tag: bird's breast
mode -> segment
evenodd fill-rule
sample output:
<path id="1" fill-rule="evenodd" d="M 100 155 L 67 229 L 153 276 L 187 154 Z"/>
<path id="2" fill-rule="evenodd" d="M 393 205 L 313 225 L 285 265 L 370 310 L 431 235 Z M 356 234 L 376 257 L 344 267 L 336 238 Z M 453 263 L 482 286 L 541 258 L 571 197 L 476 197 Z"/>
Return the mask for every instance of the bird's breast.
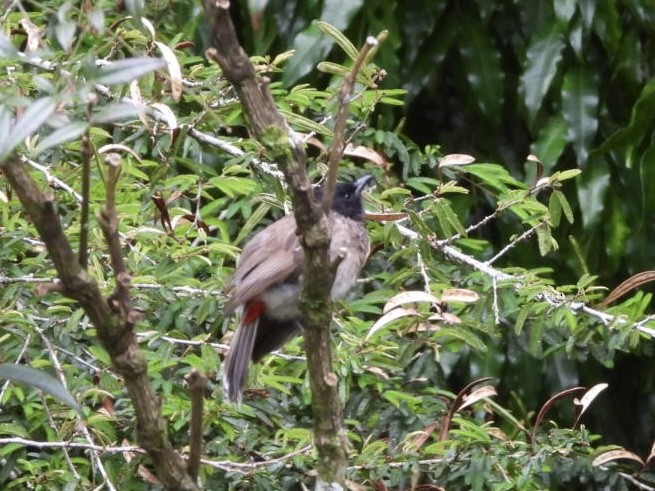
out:
<path id="1" fill-rule="evenodd" d="M 299 319 L 301 315 L 299 308 L 299 302 L 300 286 L 298 282 L 290 282 L 280 284 L 270 287 L 260 295 L 260 299 L 265 305 L 265 315 L 273 318 L 279 321 Z"/>

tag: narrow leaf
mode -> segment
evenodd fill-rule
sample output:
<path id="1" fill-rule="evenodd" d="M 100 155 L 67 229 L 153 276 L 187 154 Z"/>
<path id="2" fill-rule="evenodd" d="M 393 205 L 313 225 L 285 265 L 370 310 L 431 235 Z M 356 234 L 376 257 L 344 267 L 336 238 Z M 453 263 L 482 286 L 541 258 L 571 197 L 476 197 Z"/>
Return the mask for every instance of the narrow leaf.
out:
<path id="1" fill-rule="evenodd" d="M 494 386 L 488 385 L 479 388 L 474 391 L 470 394 L 464 396 L 463 403 L 459 406 L 458 410 L 461 410 L 475 403 L 480 401 L 497 395 L 497 392 Z"/>
<path id="2" fill-rule="evenodd" d="M 171 83 L 171 93 L 174 100 L 179 102 L 182 92 L 182 77 L 180 65 L 174 53 L 168 46 L 163 43 L 155 41 L 155 43 L 161 52 L 167 66 Z"/>
<path id="3" fill-rule="evenodd" d="M 439 168 L 457 166 L 467 165 L 471 164 L 475 161 L 475 157 L 465 154 L 449 154 L 439 159 Z"/>
<path id="4" fill-rule="evenodd" d="M 102 108 L 103 109 L 92 116 L 92 124 L 107 124 L 134 118 L 139 116 L 139 114 L 144 110 L 135 104 L 126 102 L 118 102 L 120 103 L 111 104 Z"/>
<path id="5" fill-rule="evenodd" d="M 383 313 L 386 313 L 401 305 L 409 303 L 429 303 L 439 305 L 440 299 L 431 294 L 423 291 L 406 291 L 398 294 L 391 298 L 385 305 L 383 309 Z"/>
<path id="6" fill-rule="evenodd" d="M 636 274 L 624 281 L 610 292 L 608 296 L 600 303 L 600 306 L 605 307 L 631 291 L 645 284 L 655 281 L 655 271 L 645 271 Z"/>
<path id="7" fill-rule="evenodd" d="M 396 308 L 386 313 L 378 319 L 370 329 L 366 336 L 365 341 L 367 341 L 378 331 L 395 321 L 404 317 L 417 317 L 420 315 L 417 311 L 413 309 L 400 308 Z"/>
<path id="8" fill-rule="evenodd" d="M 637 455 L 631 452 L 621 449 L 619 450 L 613 450 L 604 452 L 596 457 L 592 462 L 592 466 L 597 467 L 605 464 L 612 461 L 620 459 L 626 459 L 634 461 L 638 463 L 642 466 L 645 465 L 642 459 Z"/>
<path id="9" fill-rule="evenodd" d="M 531 435 L 530 440 L 533 444 L 535 441 L 536 432 L 541 422 L 545 416 L 550 410 L 556 402 L 562 399 L 573 395 L 577 395 L 585 391 L 585 387 L 575 387 L 566 389 L 554 395 L 548 399 L 540 409 L 536 417 L 533 429 Z"/>
<path id="10" fill-rule="evenodd" d="M 459 288 L 453 288 L 451 289 L 446 289 L 442 292 L 441 299 L 442 303 L 473 303 L 478 301 L 480 297 L 476 292 L 471 290 Z"/>
<path id="11" fill-rule="evenodd" d="M 355 61 L 358 56 L 358 50 L 339 29 L 327 22 L 322 21 L 318 21 L 317 24 L 320 30 L 334 39 L 335 42 L 341 47 L 351 60 Z"/>
<path id="12" fill-rule="evenodd" d="M 1 155 L 3 157 L 10 153 L 15 147 L 19 145 L 29 136 L 36 132 L 41 127 L 54 111 L 56 106 L 55 100 L 50 97 L 46 97 L 38 99 L 31 103 L 15 123 L 7 139 L 7 143 Z"/>
<path id="13" fill-rule="evenodd" d="M 33 157 L 37 155 L 49 148 L 57 146 L 75 139 L 82 135 L 87 130 L 88 126 L 87 122 L 78 121 L 67 125 L 51 133 L 38 144 L 32 153 Z"/>
<path id="14" fill-rule="evenodd" d="M 579 401 L 575 400 L 574 403 L 580 407 L 580 409 L 574 425 L 576 428 L 582 416 L 600 393 L 607 389 L 608 385 L 607 383 L 600 383 L 595 385 L 586 391 Z"/>
<path id="15" fill-rule="evenodd" d="M 4 363 L 0 365 L 0 377 L 29 385 L 49 394 L 58 399 L 65 404 L 76 410 L 82 416 L 82 408 L 74 398 L 60 382 L 46 372 L 23 365 Z"/>
<path id="16" fill-rule="evenodd" d="M 165 61 L 155 58 L 141 57 L 139 58 L 129 58 L 116 61 L 98 68 L 92 76 L 93 81 L 97 83 L 110 85 L 115 84 L 128 83 L 145 75 L 155 70 L 165 67 Z"/>

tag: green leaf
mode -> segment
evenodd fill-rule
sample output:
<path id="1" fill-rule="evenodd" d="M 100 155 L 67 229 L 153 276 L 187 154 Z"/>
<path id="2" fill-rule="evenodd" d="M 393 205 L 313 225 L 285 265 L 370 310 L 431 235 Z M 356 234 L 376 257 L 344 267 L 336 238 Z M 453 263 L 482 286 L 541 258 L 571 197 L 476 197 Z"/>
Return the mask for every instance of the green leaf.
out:
<path id="1" fill-rule="evenodd" d="M 317 24 L 320 30 L 334 39 L 334 40 L 344 51 L 351 60 L 355 61 L 358 56 L 358 50 L 339 29 L 327 22 L 322 21 L 318 21 Z"/>
<path id="2" fill-rule="evenodd" d="M 582 166 L 586 164 L 590 147 L 598 129 L 598 115 L 599 107 L 598 84 L 596 72 L 587 66 L 577 65 L 566 74 L 563 82 L 562 105 L 564 118 L 568 125 L 567 138 L 572 144 L 577 156 L 578 165 Z"/>
<path id="3" fill-rule="evenodd" d="M 283 81 L 286 86 L 291 86 L 299 79 L 312 71 L 318 62 L 324 59 L 333 45 L 333 41 L 330 37 L 323 34 L 316 23 L 312 23 L 309 27 L 297 34 L 293 44 L 295 55 L 289 60 L 283 73 Z M 319 18 L 337 30 L 345 30 L 353 16 L 362 8 L 363 0 L 324 0 L 323 8 Z"/>
<path id="4" fill-rule="evenodd" d="M 400 408 L 402 402 L 405 402 L 411 409 L 421 402 L 421 398 L 413 396 L 407 393 L 394 390 L 387 390 L 382 394 L 384 398 L 388 400 L 395 408 Z"/>
<path id="5" fill-rule="evenodd" d="M 624 149 L 630 149 L 637 146 L 641 142 L 643 137 L 650 134 L 653 127 L 653 114 L 655 114 L 655 80 L 652 80 L 644 86 L 632 108 L 630 122 L 626 125 L 611 135 L 594 153 L 602 153 L 615 150 Z M 631 158 L 628 158 L 628 167 L 630 167 Z"/>
<path id="6" fill-rule="evenodd" d="M 3 148 L 0 148 L 0 160 L 3 160 L 14 148 L 22 143 L 25 138 L 33 134 L 41 127 L 54 111 L 56 106 L 55 100 L 49 96 L 36 100 L 30 104 L 13 126 L 9 135 L 5 141 Z"/>
<path id="7" fill-rule="evenodd" d="M 569 223 L 574 223 L 574 215 L 571 207 L 565 195 L 560 190 L 554 190 L 551 198 L 555 198 L 559 203 L 559 205 L 564 214 L 564 215 Z"/>
<path id="8" fill-rule="evenodd" d="M 84 134 L 88 127 L 87 122 L 75 121 L 55 131 L 50 134 L 39 143 L 33 151 L 31 155 L 36 156 L 48 148 L 54 147 L 75 139 Z"/>
<path id="9" fill-rule="evenodd" d="M 77 411 L 82 416 L 82 408 L 73 397 L 60 382 L 50 375 L 43 371 L 26 366 L 16 364 L 4 363 L 0 365 L 0 378 L 8 379 L 26 384 L 46 392 Z"/>
<path id="10" fill-rule="evenodd" d="M 542 126 L 538 134 L 537 139 L 531 146 L 531 152 L 539 158 L 543 165 L 545 174 L 550 174 L 552 170 L 556 165 L 568 142 L 566 138 L 567 125 L 564 119 L 560 114 L 550 118 L 546 124 Z"/>
<path id="11" fill-rule="evenodd" d="M 534 36 L 525 56 L 526 61 L 520 87 L 524 98 L 524 103 L 528 112 L 528 124 L 532 125 L 539 110 L 557 72 L 558 66 L 562 58 L 562 53 L 565 45 L 561 30 L 560 23 L 553 23 L 550 28 Z"/>
<path id="12" fill-rule="evenodd" d="M 605 199 L 606 194 L 610 184 L 610 175 L 609 170 L 605 161 L 601 159 L 592 159 L 584 169 L 580 177 L 577 182 L 578 200 L 581 205 L 580 210 L 584 227 L 587 228 L 591 225 L 598 222 L 603 212 Z"/>
<path id="13" fill-rule="evenodd" d="M 328 128 L 305 117 L 283 109 L 279 109 L 280 112 L 290 124 L 292 126 L 302 131 L 313 132 L 328 137 L 333 137 L 332 131 Z"/>
<path id="14" fill-rule="evenodd" d="M 92 123 L 97 125 L 100 124 L 107 124 L 134 118 L 138 117 L 139 113 L 143 111 L 143 108 L 141 108 L 135 104 L 126 102 L 120 102 L 106 106 L 92 116 Z"/>
<path id="15" fill-rule="evenodd" d="M 500 62 L 500 55 L 493 42 L 487 29 L 475 22 L 467 22 L 460 26 L 463 31 L 460 38 L 460 50 L 466 71 L 466 77 L 472 89 L 477 103 L 484 114 L 492 121 L 498 121 L 500 117 L 500 110 L 503 100 L 503 82 L 504 74 Z"/>
<path id="16" fill-rule="evenodd" d="M 507 169 L 497 164 L 482 163 L 484 164 L 472 164 L 457 168 L 459 171 L 472 174 L 480 178 L 483 182 L 499 191 L 507 191 L 509 187 L 521 189 L 526 189 L 527 186 L 510 175 Z"/>
<path id="17" fill-rule="evenodd" d="M 432 208 L 437 216 L 437 220 L 446 238 L 455 234 L 453 233 L 465 234 L 465 229 L 452 209 L 448 201 L 444 199 L 438 199 L 433 202 Z"/>
<path id="18" fill-rule="evenodd" d="M 18 56 L 18 52 L 8 38 L 3 34 L 5 33 L 0 32 L 0 58 L 3 58 L 7 60 L 15 58 Z"/>
<path id="19" fill-rule="evenodd" d="M 477 336 L 465 328 L 461 327 L 454 328 L 444 327 L 435 332 L 435 337 L 441 339 L 451 339 L 460 341 L 474 349 L 481 352 L 487 352 L 487 347 L 483 341 Z"/>
<path id="20" fill-rule="evenodd" d="M 322 72 L 340 76 L 345 77 L 350 71 L 349 69 L 342 65 L 336 63 L 330 62 L 324 61 L 326 62 L 320 62 L 317 66 L 317 70 Z"/>
<path id="21" fill-rule="evenodd" d="M 548 208 L 551 222 L 553 227 L 558 227 L 560 223 L 562 212 L 562 207 L 560 202 L 554 194 L 558 191 L 554 191 L 549 198 Z"/>
<path id="22" fill-rule="evenodd" d="M 164 68 L 166 64 L 163 60 L 149 57 L 140 57 L 138 58 L 128 58 L 112 62 L 96 69 L 91 75 L 90 80 L 96 83 L 111 85 L 115 84 L 128 83 L 158 69 Z"/>
<path id="23" fill-rule="evenodd" d="M 559 0 L 552 3 L 557 19 L 565 23 L 569 22 L 575 13 L 577 4 L 577 0 Z"/>

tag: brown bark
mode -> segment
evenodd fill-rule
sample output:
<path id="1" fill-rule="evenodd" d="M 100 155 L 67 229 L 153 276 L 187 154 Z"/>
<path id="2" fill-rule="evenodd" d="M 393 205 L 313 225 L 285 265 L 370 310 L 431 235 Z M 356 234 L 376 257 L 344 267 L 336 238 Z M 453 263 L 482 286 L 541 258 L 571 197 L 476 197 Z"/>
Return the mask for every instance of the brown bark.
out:
<path id="1" fill-rule="evenodd" d="M 301 299 L 312 399 L 315 444 L 318 452 L 317 489 L 345 489 L 345 472 L 347 464 L 347 442 L 343 421 L 342 406 L 337 389 L 337 378 L 332 369 L 331 339 L 329 330 L 332 314 L 332 304 L 329 296 L 334 274 L 328 255 L 329 235 L 327 220 L 320 203 L 314 202 L 306 170 L 305 148 L 278 111 L 267 87 L 267 80 L 257 77 L 253 65 L 239 44 L 229 13 L 229 0 L 205 0 L 204 5 L 212 29 L 213 45 L 207 52 L 207 56 L 218 63 L 227 79 L 234 87 L 241 101 L 253 134 L 265 146 L 284 174 L 290 192 L 298 229 L 305 252 L 305 278 L 322 278 L 322 281 L 304 281 Z"/>
<path id="2" fill-rule="evenodd" d="M 81 266 L 65 235 L 55 208 L 53 194 L 40 189 L 18 158 L 12 157 L 0 165 L 44 243 L 57 272 L 61 283 L 59 288 L 63 294 L 78 301 L 96 329 L 98 337 L 111 357 L 114 370 L 123 377 L 128 392 L 133 404 L 136 417 L 137 441 L 148 453 L 154 465 L 156 474 L 166 489 L 187 490 L 197 490 L 196 486 L 188 474 L 183 459 L 176 453 L 168 439 L 166 421 L 161 415 L 159 398 L 153 390 L 147 372 L 147 363 L 137 344 L 133 331 L 135 317 L 129 309 L 129 297 L 126 290 L 130 280 L 123 271 L 117 271 L 117 293 L 110 299 L 104 298 L 97 284 Z M 106 207 L 100 221 L 109 243 L 114 268 L 116 254 L 120 255 L 120 244 L 118 240 L 116 213 L 113 203 Z"/>

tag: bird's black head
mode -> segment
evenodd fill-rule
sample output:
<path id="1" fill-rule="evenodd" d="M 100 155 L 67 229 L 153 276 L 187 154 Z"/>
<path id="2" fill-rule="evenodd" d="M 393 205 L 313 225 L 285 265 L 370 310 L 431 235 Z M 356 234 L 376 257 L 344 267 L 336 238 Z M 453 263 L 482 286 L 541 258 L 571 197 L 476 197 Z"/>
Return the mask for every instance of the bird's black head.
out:
<path id="1" fill-rule="evenodd" d="M 374 179 L 372 175 L 366 175 L 352 182 L 341 182 L 336 184 L 335 193 L 332 205 L 332 210 L 342 215 L 357 221 L 361 221 L 364 213 L 361 197 L 363 191 L 371 184 Z M 315 192 L 316 198 L 322 199 L 323 188 L 318 188 Z"/>

